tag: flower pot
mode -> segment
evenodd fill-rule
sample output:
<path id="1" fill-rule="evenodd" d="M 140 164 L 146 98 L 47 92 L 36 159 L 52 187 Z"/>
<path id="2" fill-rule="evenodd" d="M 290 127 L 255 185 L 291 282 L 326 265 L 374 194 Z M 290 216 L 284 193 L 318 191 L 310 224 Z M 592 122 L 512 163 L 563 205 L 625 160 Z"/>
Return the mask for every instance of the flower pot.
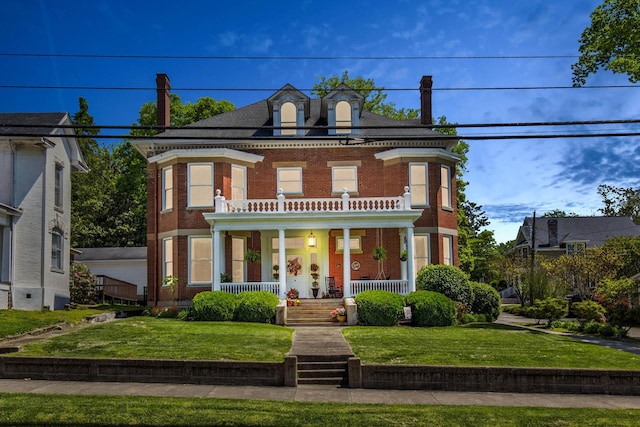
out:
<path id="1" fill-rule="evenodd" d="M 317 298 L 319 290 L 319 288 L 312 288 L 313 297 L 316 298 Z"/>
<path id="2" fill-rule="evenodd" d="M 288 300 L 287 302 L 287 306 L 293 306 L 293 301 Z"/>
<path id="3" fill-rule="evenodd" d="M 340 322 L 346 322 L 346 315 L 338 315 L 337 317 L 337 321 Z"/>

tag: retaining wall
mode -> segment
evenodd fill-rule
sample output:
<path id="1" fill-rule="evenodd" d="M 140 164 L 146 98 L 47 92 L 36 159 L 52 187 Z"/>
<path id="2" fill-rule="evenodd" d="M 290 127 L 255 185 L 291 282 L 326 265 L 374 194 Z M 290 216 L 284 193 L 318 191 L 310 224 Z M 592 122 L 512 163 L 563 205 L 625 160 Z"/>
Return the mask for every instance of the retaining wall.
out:
<path id="1" fill-rule="evenodd" d="M 357 357 L 349 360 L 349 377 L 354 379 L 353 387 L 377 389 L 409 389 L 475 392 L 551 393 L 594 394 L 629 395 L 640 395 L 640 370 L 600 370 L 578 369 L 522 368 L 435 366 L 399 365 L 362 365 Z"/>

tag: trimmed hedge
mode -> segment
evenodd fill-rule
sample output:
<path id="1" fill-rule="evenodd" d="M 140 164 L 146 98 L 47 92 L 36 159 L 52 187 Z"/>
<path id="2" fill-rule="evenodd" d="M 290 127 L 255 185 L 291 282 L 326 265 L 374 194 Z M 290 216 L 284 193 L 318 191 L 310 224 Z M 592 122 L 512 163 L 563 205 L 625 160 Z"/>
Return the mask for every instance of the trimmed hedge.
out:
<path id="1" fill-rule="evenodd" d="M 277 296 L 267 291 L 251 291 L 238 294 L 237 299 L 237 303 L 235 315 L 235 319 L 243 322 L 272 323 L 276 315 L 277 307 L 279 300 Z"/>
<path id="2" fill-rule="evenodd" d="M 237 302 L 237 297 L 233 294 L 222 291 L 205 291 L 194 295 L 192 311 L 194 320 L 203 321 L 229 321 L 233 320 Z"/>
<path id="3" fill-rule="evenodd" d="M 451 326 L 456 324 L 456 310 L 454 302 L 449 298 L 441 293 L 430 291 L 415 291 L 406 295 L 405 300 L 407 306 L 411 307 L 411 323 L 415 326 Z"/>
<path id="4" fill-rule="evenodd" d="M 401 295 L 392 292 L 379 290 L 370 290 L 359 293 L 355 299 L 358 309 L 358 324 L 365 326 L 394 326 L 398 324 L 399 317 L 403 315 L 404 299 Z"/>
<path id="5" fill-rule="evenodd" d="M 601 305 L 594 301 L 586 300 L 587 301 L 578 302 L 571 304 L 570 308 L 572 312 L 581 322 L 598 321 L 602 319 L 604 315 L 606 310 Z"/>
<path id="6" fill-rule="evenodd" d="M 501 299 L 499 293 L 491 286 L 483 283 L 473 282 L 468 282 L 472 289 L 473 301 L 471 305 L 471 310 L 474 315 L 484 315 L 486 321 L 493 322 L 497 319 L 500 313 L 501 305 Z"/>
<path id="7" fill-rule="evenodd" d="M 418 290 L 425 290 L 438 292 L 443 294 L 455 301 L 469 306 L 473 300 L 472 290 L 469 284 L 465 273 L 457 267 L 446 265 L 435 264 L 423 267 L 419 272 L 416 279 L 416 286 Z"/>

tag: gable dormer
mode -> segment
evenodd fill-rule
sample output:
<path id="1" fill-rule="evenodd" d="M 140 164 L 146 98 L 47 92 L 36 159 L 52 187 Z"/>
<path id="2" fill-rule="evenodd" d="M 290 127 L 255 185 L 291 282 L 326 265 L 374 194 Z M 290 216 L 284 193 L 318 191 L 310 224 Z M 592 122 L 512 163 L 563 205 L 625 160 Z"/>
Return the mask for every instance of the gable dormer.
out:
<path id="1" fill-rule="evenodd" d="M 295 129 L 303 127 L 310 113 L 310 98 L 289 84 L 286 85 L 267 100 L 269 107 L 269 111 L 274 127 L 282 127 L 285 129 L 274 129 L 273 136 L 300 136 L 305 134 L 304 129 Z"/>
<path id="2" fill-rule="evenodd" d="M 360 130 L 352 128 L 358 126 L 364 103 L 364 98 L 362 95 L 343 83 L 322 99 L 322 116 L 326 117 L 328 126 L 347 127 L 349 129 L 328 129 L 329 135 L 353 134 L 358 134 Z"/>

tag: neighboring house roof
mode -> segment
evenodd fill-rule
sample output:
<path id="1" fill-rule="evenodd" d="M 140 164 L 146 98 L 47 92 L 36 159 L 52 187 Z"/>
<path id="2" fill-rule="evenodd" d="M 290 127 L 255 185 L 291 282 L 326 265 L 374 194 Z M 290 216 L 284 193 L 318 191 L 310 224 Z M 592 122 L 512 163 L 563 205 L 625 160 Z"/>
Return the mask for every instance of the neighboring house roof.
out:
<path id="1" fill-rule="evenodd" d="M 600 246 L 614 237 L 629 236 L 640 236 L 640 225 L 634 224 L 630 217 L 537 217 L 535 238 L 536 250 L 558 250 L 566 248 L 566 243 L 579 242 L 585 242 L 587 247 Z M 533 217 L 526 217 L 519 229 L 514 247 L 531 246 Z"/>
<path id="2" fill-rule="evenodd" d="M 77 141 L 76 135 L 72 129 L 58 127 L 61 125 L 71 125 L 70 119 L 67 113 L 61 112 L 52 112 L 48 113 L 0 113 L 0 140 L 2 137 L 11 138 L 17 138 L 24 137 L 32 140 L 36 143 L 45 143 L 45 139 L 41 135 L 46 134 L 58 137 L 67 137 L 70 142 L 71 156 L 70 160 L 74 169 L 80 172 L 88 172 L 89 168 L 85 162 Z M 51 141 L 46 141 L 46 144 L 51 144 Z"/>
<path id="3" fill-rule="evenodd" d="M 75 260 L 79 262 L 87 261 L 110 260 L 108 261 L 121 260 L 142 260 L 147 258 L 147 247 L 103 247 L 101 248 L 76 248 L 79 254 L 75 256 Z"/>

